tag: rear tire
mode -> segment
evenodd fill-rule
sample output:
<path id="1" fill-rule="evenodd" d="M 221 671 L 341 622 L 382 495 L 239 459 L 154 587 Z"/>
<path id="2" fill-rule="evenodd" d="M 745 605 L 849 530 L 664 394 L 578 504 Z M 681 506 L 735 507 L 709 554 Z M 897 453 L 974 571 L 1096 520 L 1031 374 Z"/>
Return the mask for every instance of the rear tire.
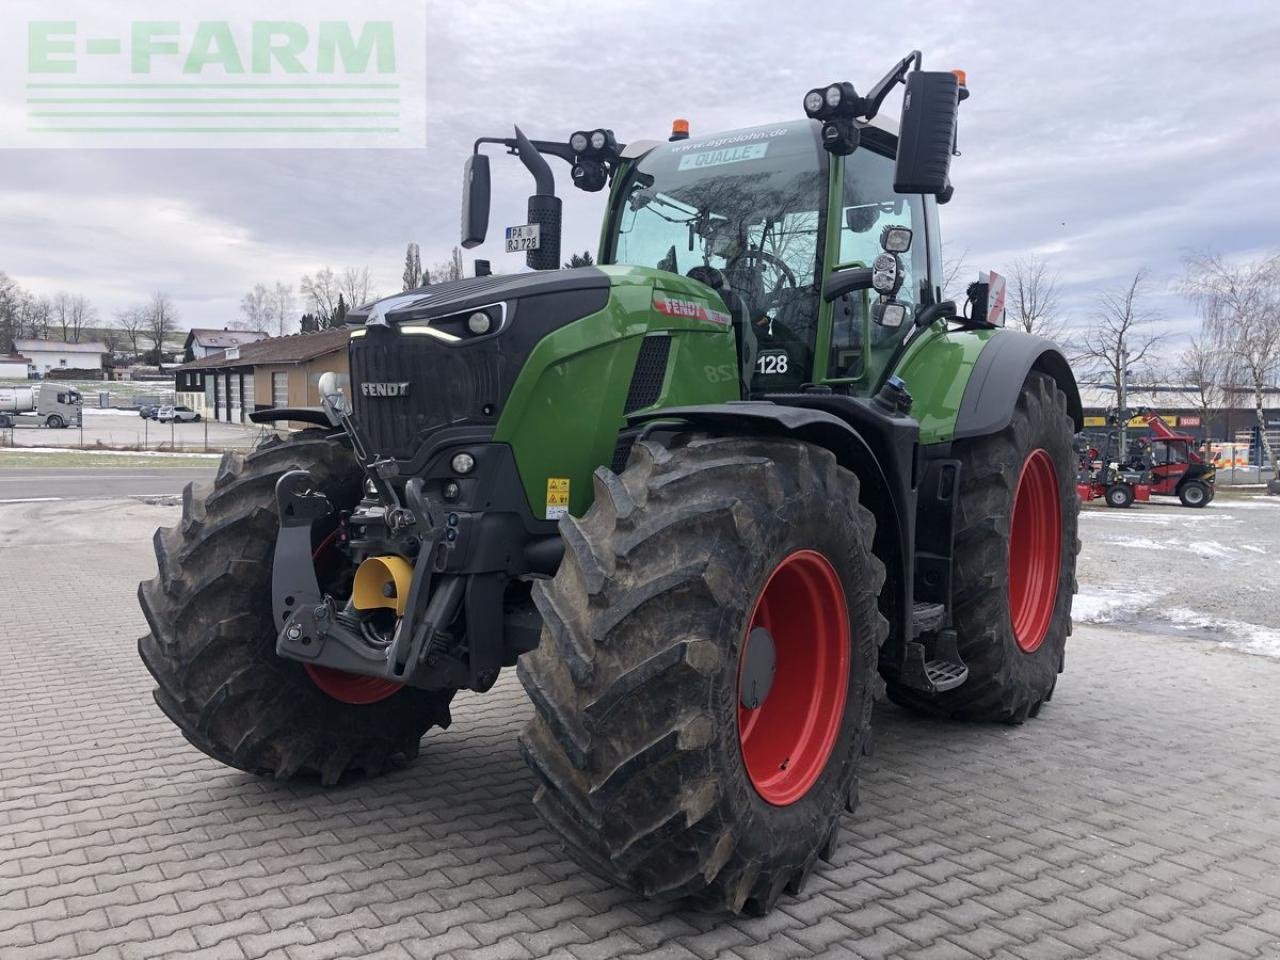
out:
<path id="1" fill-rule="evenodd" d="M 416 757 L 422 734 L 432 726 L 448 727 L 453 691 L 429 692 L 406 687 L 377 702 L 358 704 L 333 699 L 313 681 L 303 664 L 276 656 L 271 591 L 272 559 L 278 528 L 275 483 L 284 472 L 306 468 L 338 509 L 349 509 L 359 498 L 364 475 L 345 445 L 319 431 L 305 431 L 286 441 L 273 437 L 248 456 L 226 453 L 213 484 L 189 484 L 184 492 L 182 518 L 178 526 L 157 530 L 154 541 L 159 576 L 139 585 L 139 599 L 151 631 L 139 641 L 139 654 L 157 683 L 154 700 L 194 746 L 220 762 L 242 770 L 283 779 L 298 773 L 317 773 L 325 785 L 336 783 L 348 768 L 379 774 L 395 756 Z"/>
<path id="2" fill-rule="evenodd" d="M 1108 506 L 1114 508 L 1129 508 L 1134 501 L 1134 490 L 1127 484 L 1118 483 L 1107 487 L 1105 498 Z"/>
<path id="3" fill-rule="evenodd" d="M 930 696 L 889 680 L 887 693 L 894 702 L 920 712 L 963 720 L 1019 722 L 1036 715 L 1051 695 L 1063 666 L 1066 639 L 1071 631 L 1071 606 L 1075 588 L 1079 499 L 1075 492 L 1075 459 L 1072 448 L 1073 424 L 1067 412 L 1065 395 L 1051 378 L 1033 372 L 1024 384 L 1010 425 L 998 434 L 954 443 L 953 451 L 963 464 L 957 506 L 952 593 L 959 654 L 969 668 L 969 677 L 959 688 Z"/>
<path id="4" fill-rule="evenodd" d="M 785 890 L 799 892 L 819 856 L 830 856 L 841 813 L 856 803 L 858 770 L 869 741 L 878 649 L 888 629 L 876 606 L 885 571 L 871 551 L 875 519 L 858 501 L 858 481 L 825 450 L 790 440 L 700 437 L 669 449 L 650 441 L 638 443 L 621 478 L 602 468 L 595 475 L 595 502 L 583 518 L 561 521 L 566 556 L 556 577 L 534 591 L 545 625 L 540 647 L 520 660 L 517 670 L 536 710 L 520 741 L 539 783 L 534 807 L 582 865 L 647 897 L 689 898 L 696 907 L 763 914 Z M 740 704 L 747 627 L 762 624 L 761 597 L 782 597 L 767 619 L 776 644 L 777 668 L 769 695 L 750 709 Z M 780 764 L 754 735 L 767 718 L 766 732 L 782 744 Z M 804 674 L 817 649 L 849 653 Z M 841 607 L 845 616 L 823 621 L 804 612 Z M 810 695 L 796 676 L 812 676 L 821 692 Z M 775 594 L 774 583 L 802 568 L 797 578 Z M 825 596 L 831 603 L 805 606 L 804 597 Z M 821 677 L 842 677 L 843 683 L 822 684 Z M 840 695 L 825 700 L 829 685 Z"/>
<path id="5" fill-rule="evenodd" d="M 1212 495 L 1208 486 L 1200 481 L 1195 480 L 1186 482 L 1178 491 L 1178 496 L 1183 506 L 1193 508 L 1203 508 L 1211 501 Z"/>

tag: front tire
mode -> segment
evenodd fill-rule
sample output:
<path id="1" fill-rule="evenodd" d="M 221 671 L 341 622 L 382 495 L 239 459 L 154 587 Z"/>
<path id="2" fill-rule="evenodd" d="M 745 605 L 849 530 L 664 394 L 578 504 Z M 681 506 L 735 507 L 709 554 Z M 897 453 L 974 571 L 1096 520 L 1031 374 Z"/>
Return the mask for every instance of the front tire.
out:
<path id="1" fill-rule="evenodd" d="M 1075 492 L 1075 458 L 1072 447 L 1073 425 L 1067 411 L 1065 396 L 1050 377 L 1033 372 L 1024 383 L 1010 425 L 998 434 L 955 442 L 954 455 L 963 463 L 957 504 L 952 592 L 959 654 L 969 668 L 968 680 L 956 689 L 929 696 L 891 681 L 887 691 L 893 701 L 921 712 L 964 720 L 1018 722 L 1035 715 L 1051 696 L 1064 663 L 1065 642 L 1071 631 L 1071 606 L 1075 588 L 1079 499 Z"/>
<path id="2" fill-rule="evenodd" d="M 834 845 L 840 813 L 856 803 L 858 770 L 868 744 L 877 656 L 888 626 L 876 607 L 885 571 L 871 551 L 875 520 L 858 501 L 858 481 L 825 450 L 790 440 L 698 437 L 669 449 L 650 441 L 638 443 L 621 478 L 602 468 L 595 476 L 595 502 L 583 518 L 561 521 L 566 557 L 555 579 L 534 593 L 545 624 L 541 646 L 520 660 L 518 672 L 536 710 L 522 737 L 523 752 L 539 780 L 534 807 L 581 864 L 645 896 L 689 899 L 704 909 L 766 913 L 786 888 L 798 892 L 818 858 Z M 770 651 L 777 656 L 771 687 L 758 666 Z"/>
<path id="3" fill-rule="evenodd" d="M 286 441 L 273 437 L 248 456 L 226 453 L 213 484 L 189 484 L 184 491 L 181 523 L 157 531 L 154 540 L 159 576 L 139 585 L 139 599 L 151 631 L 138 642 L 140 656 L 156 682 L 155 701 L 195 747 L 234 768 L 284 779 L 298 773 L 316 773 L 326 785 L 336 783 L 348 768 L 379 774 L 395 756 L 416 757 L 423 732 L 433 726 L 449 726 L 452 691 L 430 692 L 405 687 L 389 694 L 379 679 L 317 670 L 276 656 L 271 590 L 273 552 L 278 529 L 275 483 L 287 470 L 306 469 L 337 509 L 349 509 L 359 500 L 363 474 L 346 445 L 317 431 L 305 431 Z"/>
<path id="4" fill-rule="evenodd" d="M 1107 488 L 1105 497 L 1108 507 L 1123 509 L 1130 507 L 1134 501 L 1134 491 L 1128 484 L 1116 483 Z"/>
<path id="5" fill-rule="evenodd" d="M 55 429 L 59 429 L 63 428 L 65 424 L 63 419 L 60 415 L 52 414 L 47 418 L 46 423 L 47 427 Z"/>

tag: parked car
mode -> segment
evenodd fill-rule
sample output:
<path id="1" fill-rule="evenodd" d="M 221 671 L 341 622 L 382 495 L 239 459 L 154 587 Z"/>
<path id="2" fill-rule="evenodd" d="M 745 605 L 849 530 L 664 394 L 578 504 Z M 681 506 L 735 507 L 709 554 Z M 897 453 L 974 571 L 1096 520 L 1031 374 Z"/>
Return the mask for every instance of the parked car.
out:
<path id="1" fill-rule="evenodd" d="M 185 406 L 161 406 L 155 418 L 160 422 L 197 422 L 201 419 L 199 413 Z"/>
<path id="2" fill-rule="evenodd" d="M 159 404 L 145 403 L 139 406 L 139 416 L 144 419 L 155 419 L 160 408 Z"/>

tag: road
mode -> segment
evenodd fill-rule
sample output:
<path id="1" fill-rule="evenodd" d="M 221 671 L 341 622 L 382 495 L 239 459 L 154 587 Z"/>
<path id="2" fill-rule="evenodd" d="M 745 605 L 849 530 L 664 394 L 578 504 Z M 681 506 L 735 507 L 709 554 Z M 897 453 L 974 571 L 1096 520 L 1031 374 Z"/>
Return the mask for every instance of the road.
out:
<path id="1" fill-rule="evenodd" d="M 216 472 L 218 460 L 210 460 L 208 467 L 195 469 L 135 468 L 60 468 L 54 471 L 46 468 L 0 470 L 0 504 L 25 501 L 92 499 L 96 500 L 148 496 L 179 495 L 187 483 L 193 480 L 211 479 Z"/>
<path id="2" fill-rule="evenodd" d="M 279 783 L 226 768 L 192 749 L 156 706 L 133 640 L 147 629 L 135 600 L 136 583 L 155 574 L 151 533 L 178 520 L 178 507 L 133 501 L 0 504 L 0 922 L 0 957 L 213 957 L 512 958 L 701 960 L 821 957 L 908 960 L 1033 960 L 1110 957 L 1120 960 L 1275 960 L 1280 951 L 1280 722 L 1276 709 L 1280 659 L 1225 650 L 1222 643 L 1147 629 L 1147 618 L 1077 625 L 1054 700 L 1024 726 L 950 724 L 920 719 L 886 703 L 876 708 L 877 746 L 863 777 L 859 811 L 843 820 L 839 846 L 799 896 L 787 895 L 769 918 L 707 916 L 642 900 L 597 879 L 568 859 L 528 803 L 537 784 L 520 759 L 517 736 L 531 712 L 511 669 L 488 694 L 459 694 L 450 729 L 428 734 L 420 759 L 377 780 L 356 777 L 328 792 L 305 780 Z M 1275 549 L 1274 505 L 1226 509 L 1104 511 L 1083 521 L 1082 606 L 1155 555 L 1163 566 L 1145 571 L 1166 586 L 1245 569 L 1246 558 L 1212 559 L 1206 554 L 1242 542 Z M 1209 611 L 1202 593 L 1188 592 L 1177 602 Z M 1242 620 L 1270 608 L 1241 602 L 1234 614 Z M 1136 524 L 1156 546 L 1129 541 Z"/>

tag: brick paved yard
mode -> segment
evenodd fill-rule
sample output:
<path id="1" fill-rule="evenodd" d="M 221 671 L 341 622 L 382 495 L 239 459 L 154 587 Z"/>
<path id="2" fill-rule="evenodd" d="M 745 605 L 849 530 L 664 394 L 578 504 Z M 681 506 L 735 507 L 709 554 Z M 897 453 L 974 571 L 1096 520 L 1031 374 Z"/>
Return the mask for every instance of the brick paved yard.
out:
<path id="1" fill-rule="evenodd" d="M 133 597 L 136 582 L 152 572 L 149 532 L 171 509 L 124 502 L 104 505 L 36 504 L 0 507 L 0 959 L 73 956 L 344 957 L 781 957 L 830 956 L 966 958 L 1147 957 L 1280 957 L 1280 661 L 1102 627 L 1079 629 L 1068 648 L 1068 671 L 1039 720 L 1018 728 L 936 725 L 887 706 L 877 712 L 878 747 L 857 817 L 847 819 L 836 861 L 764 920 L 696 916 L 640 901 L 585 874 L 561 854 L 530 808 L 531 784 L 515 740 L 529 710 L 512 675 L 486 697 L 459 696 L 452 729 L 429 736 L 418 762 L 389 776 L 324 792 L 310 784 L 274 784 L 226 769 L 191 750 L 152 704 L 149 679 L 133 650 L 143 625 Z"/>

